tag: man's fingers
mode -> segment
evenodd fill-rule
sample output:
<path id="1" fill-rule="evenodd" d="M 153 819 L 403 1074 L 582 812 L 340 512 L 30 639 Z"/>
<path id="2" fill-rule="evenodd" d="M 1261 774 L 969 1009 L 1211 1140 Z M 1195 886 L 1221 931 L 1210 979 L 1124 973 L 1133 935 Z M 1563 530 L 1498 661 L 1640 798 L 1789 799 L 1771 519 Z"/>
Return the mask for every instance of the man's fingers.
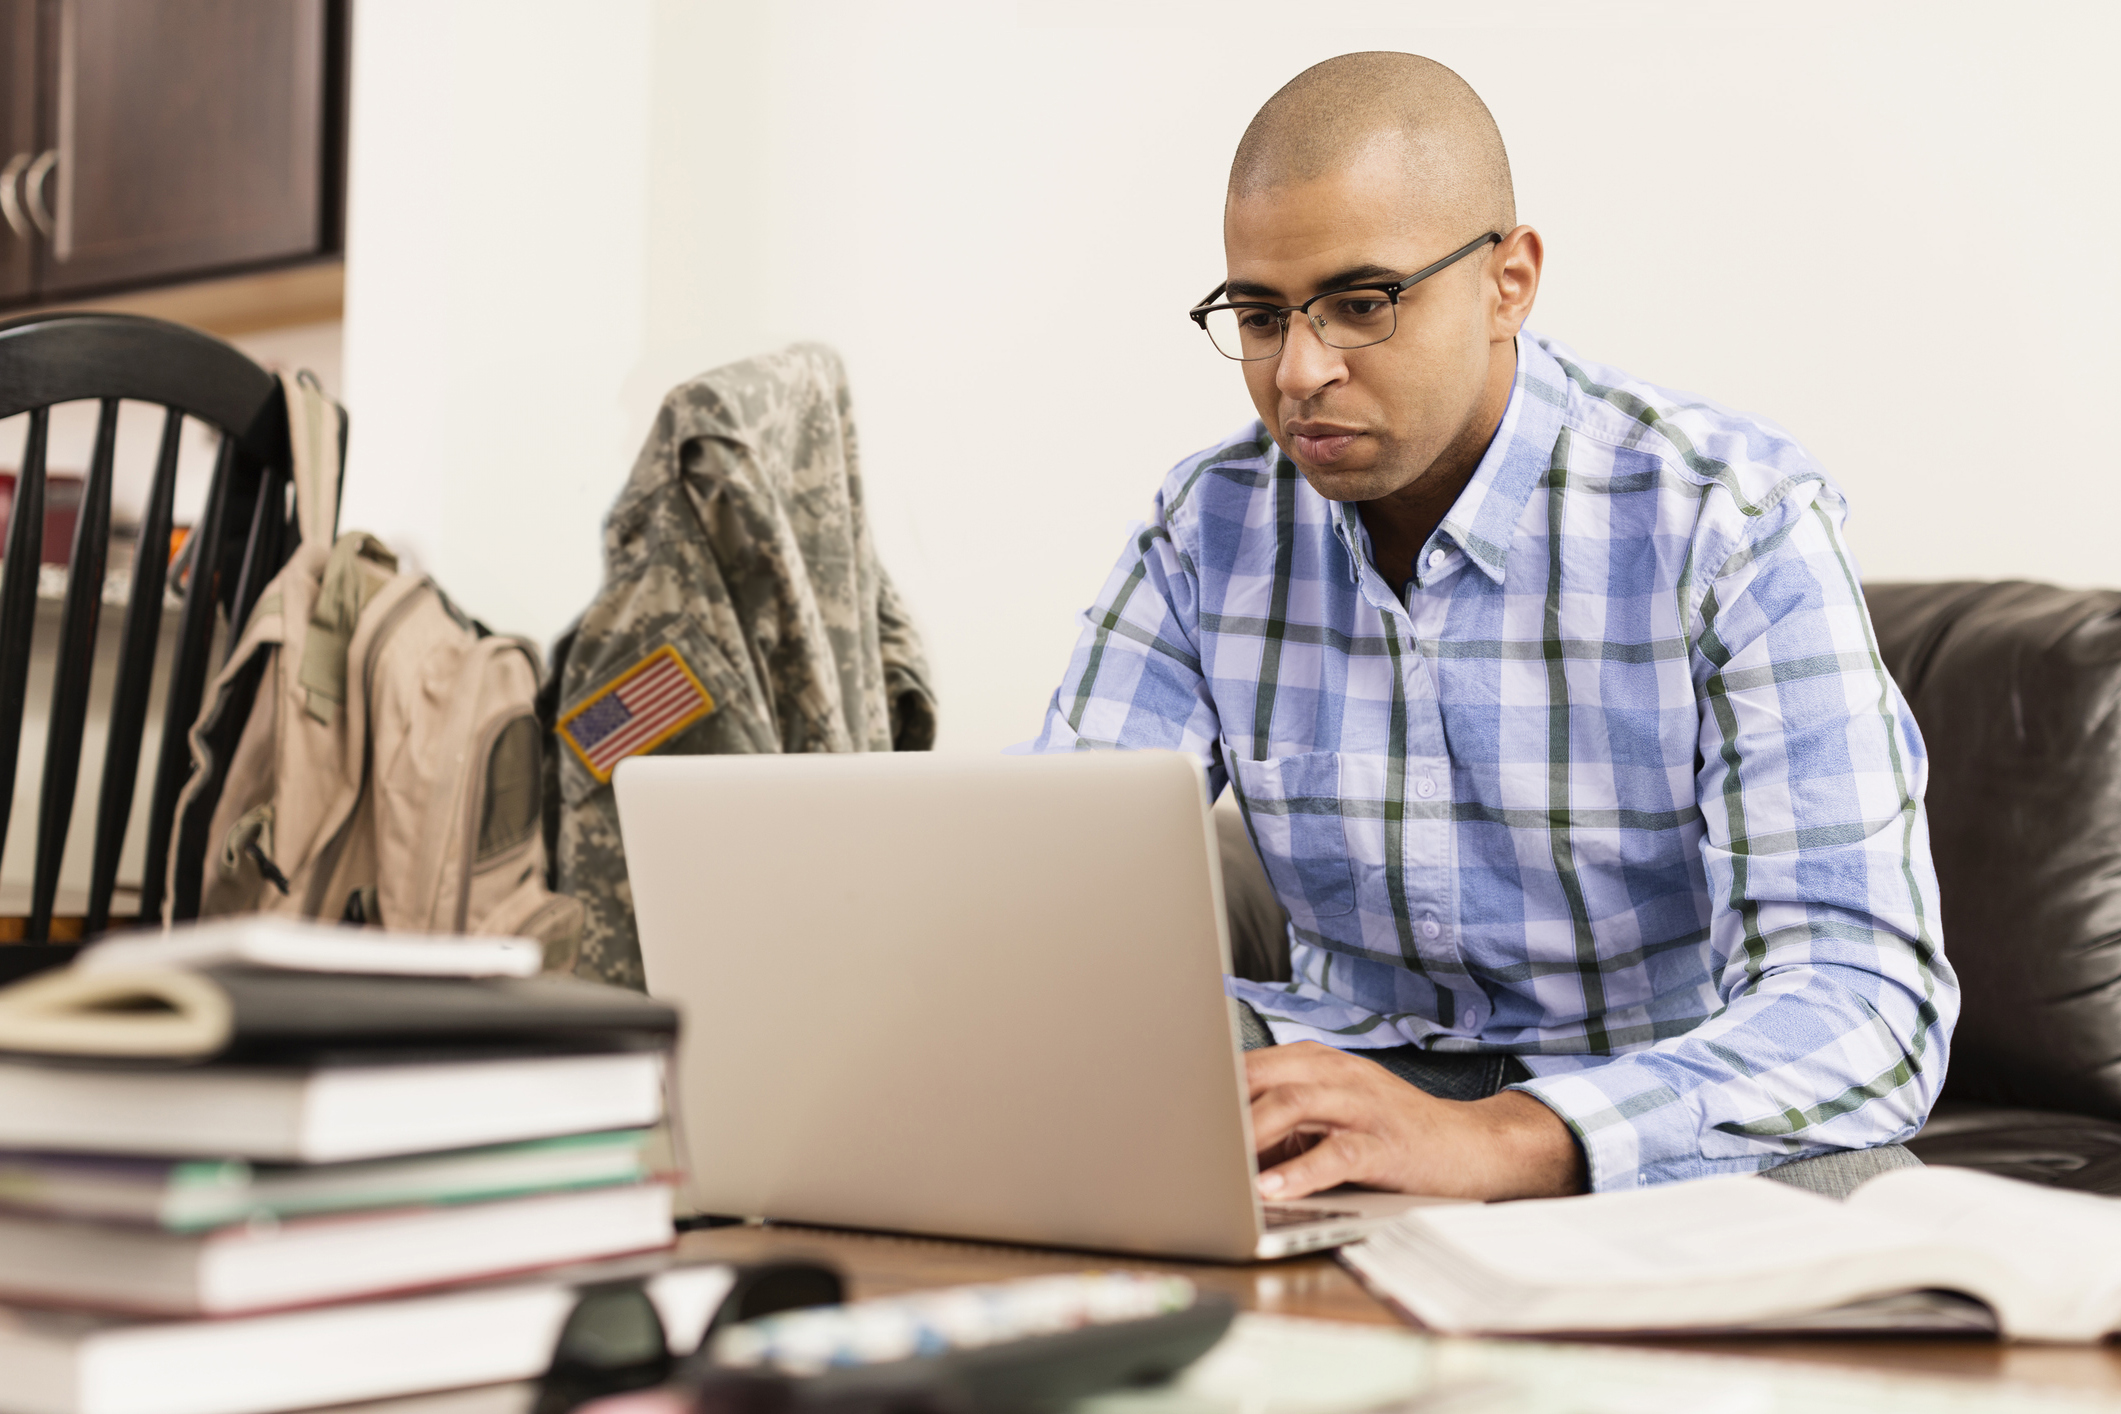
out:
<path id="1" fill-rule="evenodd" d="M 1305 1081 L 1319 1081 L 1336 1074 L 1344 1074 L 1353 1058 L 1344 1053 L 1316 1042 L 1307 1041 L 1247 1051 L 1244 1058 L 1249 1091 L 1252 1098 L 1275 1086 Z"/>
<path id="2" fill-rule="evenodd" d="M 1337 1186 L 1357 1175 L 1366 1139 L 1347 1131 L 1335 1131 L 1301 1154 L 1261 1173 L 1257 1182 L 1262 1199 L 1285 1200 L 1299 1198 Z"/>
<path id="3" fill-rule="evenodd" d="M 1298 1131 L 1270 1148 L 1261 1149 L 1257 1156 L 1259 1166 L 1263 1170 L 1295 1157 L 1314 1145 L 1324 1137 L 1324 1131 Z"/>
<path id="4" fill-rule="evenodd" d="M 1250 1105 L 1255 1149 L 1264 1153 L 1303 1129 L 1335 1128 L 1359 1122 L 1364 1110 L 1357 1095 L 1342 1087 L 1300 1083 L 1280 1085 L 1256 1096 Z"/>
<path id="5" fill-rule="evenodd" d="M 1264 1165 L 1259 1191 L 1264 1198 L 1296 1197 L 1352 1180 L 1417 1191 L 1407 1185 L 1433 1182 L 1422 1156 L 1424 1137 L 1442 1128 L 1465 1128 L 1468 1107 L 1433 1098 L 1371 1060 L 1308 1042 L 1247 1053 L 1253 1141 Z"/>

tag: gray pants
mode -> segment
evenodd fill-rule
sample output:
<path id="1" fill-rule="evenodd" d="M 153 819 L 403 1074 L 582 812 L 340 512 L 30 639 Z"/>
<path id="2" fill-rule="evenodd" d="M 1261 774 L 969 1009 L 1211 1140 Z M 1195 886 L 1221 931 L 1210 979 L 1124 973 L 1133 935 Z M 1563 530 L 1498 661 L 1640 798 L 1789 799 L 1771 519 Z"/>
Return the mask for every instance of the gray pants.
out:
<path id="1" fill-rule="evenodd" d="M 1351 1051 L 1379 1064 L 1403 1080 L 1438 1098 L 1467 1101 L 1488 1098 L 1510 1085 L 1532 1078 L 1517 1056 L 1498 1053 L 1442 1053 L 1405 1046 Z M 1842 1151 L 1793 1161 L 1762 1171 L 1762 1176 L 1836 1198 L 1845 1198 L 1865 1180 L 1893 1169 L 1921 1165 L 1921 1161 L 1902 1145 L 1897 1143 L 1864 1150 Z M 1246 1051 L 1274 1045 L 1271 1033 L 1256 1011 L 1239 1002 L 1241 1035 Z"/>

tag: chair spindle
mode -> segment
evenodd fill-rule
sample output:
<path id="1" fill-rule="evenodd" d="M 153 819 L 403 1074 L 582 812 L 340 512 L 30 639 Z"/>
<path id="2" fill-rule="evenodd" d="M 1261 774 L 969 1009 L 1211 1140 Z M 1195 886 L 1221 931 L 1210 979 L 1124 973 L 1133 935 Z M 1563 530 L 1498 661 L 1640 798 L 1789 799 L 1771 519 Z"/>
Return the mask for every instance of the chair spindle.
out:
<path id="1" fill-rule="evenodd" d="M 277 571 L 278 563 L 273 557 L 277 542 L 275 531 L 280 516 L 279 491 L 282 484 L 271 468 L 261 470 L 244 551 L 229 612 L 229 627 L 226 654 L 232 656 L 257 598 L 262 594 L 265 579 Z"/>
<path id="2" fill-rule="evenodd" d="M 92 937 L 108 927 L 111 901 L 129 824 L 162 619 L 177 469 L 184 416 L 177 408 L 166 412 L 162 437 L 136 550 L 106 747 L 98 811 L 90 890 L 84 934 Z"/>
<path id="3" fill-rule="evenodd" d="M 4 856 L 4 847 L 13 802 L 35 622 L 38 584 L 41 567 L 49 409 L 39 408 L 30 412 L 24 452 L 13 495 L 4 561 L 0 561 L 0 856 Z"/>
<path id="4" fill-rule="evenodd" d="M 47 942 L 76 791 L 107 560 L 112 477 L 119 399 L 101 399 L 94 448 L 75 528 L 46 743 L 28 942 Z"/>
<path id="5" fill-rule="evenodd" d="M 174 829 L 176 803 L 191 772 L 189 732 L 198 715 L 209 676 L 211 648 L 219 595 L 219 569 L 223 556 L 223 529 L 236 471 L 236 438 L 223 433 L 205 508 L 193 533 L 199 538 L 191 550 L 191 567 L 183 598 L 176 659 L 166 702 L 161 745 L 149 818 L 140 906 L 142 918 L 159 918 L 163 910 L 169 852 Z"/>

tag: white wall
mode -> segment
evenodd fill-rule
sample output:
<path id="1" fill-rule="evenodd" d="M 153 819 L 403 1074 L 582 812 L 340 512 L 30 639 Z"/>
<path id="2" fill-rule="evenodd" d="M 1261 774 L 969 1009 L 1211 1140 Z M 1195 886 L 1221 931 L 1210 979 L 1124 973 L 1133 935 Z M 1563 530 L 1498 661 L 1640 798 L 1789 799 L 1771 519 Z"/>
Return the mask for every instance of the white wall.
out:
<path id="1" fill-rule="evenodd" d="M 624 468 L 629 430 L 626 378 L 643 342 L 651 31 L 647 5 L 384 0 L 355 7 L 344 378 L 352 429 L 342 525 L 373 530 L 443 583 L 470 610 L 499 625 L 548 636 L 595 585 L 597 520 Z"/>
<path id="2" fill-rule="evenodd" d="M 1208 349 L 1182 311 L 1218 279 L 1220 191 L 1231 148 L 1258 103 L 1307 63 L 1354 48 L 1414 49 L 1459 69 L 1496 111 L 1516 167 L 1520 216 L 1546 234 L 1550 267 L 1533 326 L 1634 373 L 1773 417 L 1810 445 L 1852 496 L 1854 545 L 1870 577 L 2023 577 L 2120 584 L 2121 483 L 2103 434 L 2121 361 L 2108 334 L 2121 310 L 2111 233 L 2121 222 L 2121 101 L 2102 68 L 2121 36 L 2121 11 L 2106 5 L 1785 4 L 1765 21 L 1719 3 L 1520 4 L 1505 24 L 1448 4 L 1342 2 L 1330 27 L 1257 0 L 871 5 L 852 0 L 610 0 L 596 5 L 365 0 L 358 14 L 345 388 L 356 426 L 346 519 L 404 543 L 469 607 L 497 624 L 549 638 L 595 591 L 598 524 L 668 383 L 792 337 L 827 338 L 849 357 L 881 550 L 928 634 L 950 748 L 989 750 L 1033 731 L 1088 600 L 1165 468 L 1250 415 L 1236 370 Z"/>

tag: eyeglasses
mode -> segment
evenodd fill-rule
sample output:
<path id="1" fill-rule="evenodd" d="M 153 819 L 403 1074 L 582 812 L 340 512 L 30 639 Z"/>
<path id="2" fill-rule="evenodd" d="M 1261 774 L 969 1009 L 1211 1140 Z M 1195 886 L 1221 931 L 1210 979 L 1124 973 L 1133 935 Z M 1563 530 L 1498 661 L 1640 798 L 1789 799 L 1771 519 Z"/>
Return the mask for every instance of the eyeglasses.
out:
<path id="1" fill-rule="evenodd" d="M 1218 351 L 1234 361 L 1256 361 L 1273 358 L 1283 350 L 1290 315 L 1301 314 L 1327 346 L 1347 351 L 1384 342 L 1395 333 L 1398 303 L 1401 293 L 1471 254 L 1503 239 L 1499 233 L 1489 232 L 1400 281 L 1351 286 L 1322 293 L 1296 306 L 1278 306 L 1262 302 L 1214 302 L 1228 289 L 1227 283 L 1217 286 L 1188 316 L 1209 335 Z"/>
<path id="2" fill-rule="evenodd" d="M 668 1335 L 645 1276 L 633 1276 L 582 1286 L 557 1338 L 552 1364 L 539 1384 L 527 1414 L 565 1414 L 605 1396 L 648 1390 L 685 1371 L 686 1356 L 670 1351 Z M 838 1305 L 846 1300 L 845 1285 L 836 1271 L 814 1262 L 795 1260 L 737 1266 L 700 1339 L 699 1348 L 704 1351 L 709 1337 L 726 1326 L 804 1307 Z M 693 1405 L 688 1397 L 666 1401 L 672 1411 L 689 1411 Z M 657 1407 L 651 1400 L 639 1409 Z"/>
<path id="3" fill-rule="evenodd" d="M 567 1414 L 582 1404 L 609 1394 L 640 1390 L 663 1382 L 674 1366 L 661 1317 L 639 1278 L 589 1286 L 577 1293 L 576 1302 L 558 1337 L 552 1366 L 540 1385 L 530 1414 Z"/>

